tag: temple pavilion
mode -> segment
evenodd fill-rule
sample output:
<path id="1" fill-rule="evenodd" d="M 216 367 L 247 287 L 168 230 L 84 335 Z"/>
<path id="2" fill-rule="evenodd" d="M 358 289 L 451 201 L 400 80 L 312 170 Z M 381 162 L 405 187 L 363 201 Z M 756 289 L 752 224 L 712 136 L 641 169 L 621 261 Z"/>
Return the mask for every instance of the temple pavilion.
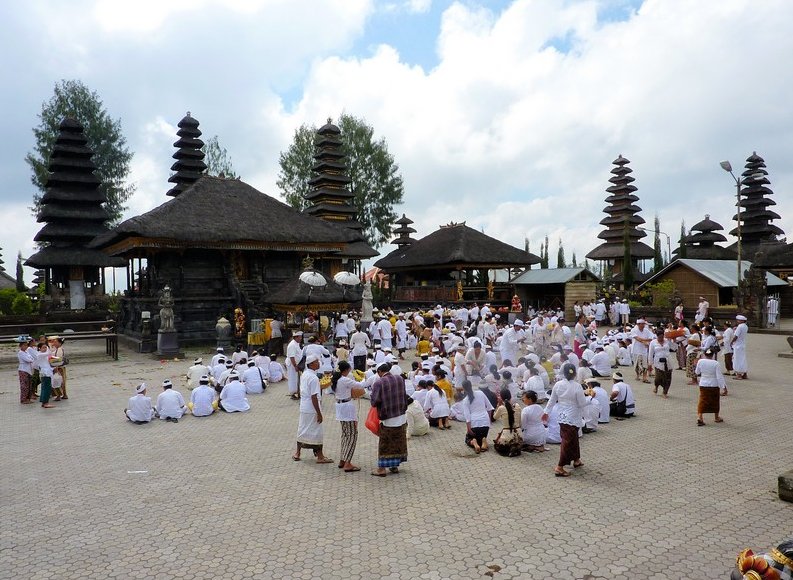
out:
<path id="1" fill-rule="evenodd" d="M 389 275 L 389 286 L 392 292 L 391 299 L 394 303 L 409 303 L 418 304 L 487 301 L 507 305 L 512 298 L 512 287 L 507 283 L 496 284 L 490 270 L 507 270 L 506 281 L 529 267 L 540 262 L 539 257 L 523 250 L 513 247 L 461 223 L 451 223 L 418 240 L 411 239 L 410 234 L 416 231 L 409 226 L 412 222 L 404 216 L 396 222 L 399 226 L 394 232 L 399 236 L 392 242 L 397 248 L 373 264 Z"/>
<path id="2" fill-rule="evenodd" d="M 270 317 L 273 312 L 269 296 L 274 295 L 280 301 L 290 300 L 289 288 L 302 289 L 294 283 L 303 269 L 303 260 L 311 258 L 314 268 L 329 276 L 341 270 L 357 270 L 356 257 L 376 255 L 350 217 L 355 216 L 332 195 L 344 181 L 336 176 L 344 172 L 343 162 L 337 157 L 332 168 L 320 162 L 314 166 L 313 192 L 324 190 L 313 197 L 320 204 L 339 206 L 340 212 L 301 212 L 239 180 L 205 176 L 198 121 L 189 115 L 180 121 L 171 182 L 176 185 L 167 193 L 173 198 L 148 212 L 127 220 L 95 239 L 92 245 L 110 256 L 123 258 L 127 265 L 128 290 L 122 302 L 120 331 L 143 345 L 158 326 L 158 297 L 164 286 L 170 285 L 175 302 L 175 325 L 183 344 L 209 341 L 214 338 L 216 321 L 220 315 L 229 316 L 234 308 L 241 307 L 248 319 Z M 326 175 L 335 176 L 326 180 L 321 177 Z M 336 219 L 340 213 L 346 220 Z M 318 135 L 317 142 L 326 138 Z"/>
<path id="3" fill-rule="evenodd" d="M 623 282 L 625 268 L 626 242 L 629 247 L 629 252 L 634 281 L 639 282 L 646 278 L 639 268 L 640 261 L 653 258 L 654 250 L 641 241 L 647 234 L 638 227 L 646 222 L 639 214 L 641 208 L 634 203 L 640 199 L 635 193 L 638 189 L 633 183 L 636 179 L 629 174 L 633 171 L 629 166 L 629 160 L 620 155 L 613 162 L 614 167 L 611 171 L 612 177 L 608 180 L 611 184 L 605 191 L 610 194 L 604 199 L 609 205 L 602 210 L 608 215 L 599 222 L 606 227 L 598 236 L 604 242 L 586 255 L 588 259 L 604 261 L 612 275 L 611 280 L 619 284 Z"/>

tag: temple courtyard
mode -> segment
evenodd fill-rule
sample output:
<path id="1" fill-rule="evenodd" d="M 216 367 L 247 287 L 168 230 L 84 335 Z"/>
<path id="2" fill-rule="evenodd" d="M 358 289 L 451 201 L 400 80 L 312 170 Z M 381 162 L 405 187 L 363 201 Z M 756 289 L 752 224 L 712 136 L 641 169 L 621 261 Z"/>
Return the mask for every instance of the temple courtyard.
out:
<path id="1" fill-rule="evenodd" d="M 626 579 L 728 578 L 737 553 L 747 546 L 761 551 L 793 535 L 793 507 L 776 496 L 777 475 L 793 467 L 792 360 L 776 357 L 788 348 L 783 336 L 749 334 L 750 381 L 728 380 L 730 395 L 722 400 L 723 425 L 695 425 L 696 387 L 686 386 L 683 372 L 675 371 L 669 400 L 652 395 L 651 387 L 631 380 L 637 399 L 637 418 L 608 424 L 581 440 L 584 467 L 565 480 L 552 477 L 559 450 L 507 459 L 492 452 L 477 456 L 463 445 L 464 424 L 409 441 L 409 460 L 399 474 L 380 479 L 368 474 L 376 462 L 376 440 L 362 425 L 355 458 L 362 472 L 345 474 L 333 464 L 316 465 L 306 453 L 300 463 L 291 461 L 299 406 L 285 396 L 286 382 L 273 384 L 265 394 L 250 396 L 251 412 L 135 426 L 121 415 L 135 384 L 146 380 L 155 399 L 162 380 L 169 377 L 188 398 L 181 376 L 197 354 L 208 360 L 212 352 L 187 351 L 188 361 L 161 361 L 122 350 L 118 363 L 103 357 L 103 345 L 70 344 L 69 399 L 48 410 L 19 404 L 13 349 L 4 345 L 0 362 L 0 455 L 2 459 L 0 549 L 0 578 L 26 579 L 103 578 L 491 578 Z M 324 397 L 326 454 L 338 458 L 340 429 L 334 417 L 332 397 Z M 362 400 L 359 416 L 363 421 L 369 404 Z"/>

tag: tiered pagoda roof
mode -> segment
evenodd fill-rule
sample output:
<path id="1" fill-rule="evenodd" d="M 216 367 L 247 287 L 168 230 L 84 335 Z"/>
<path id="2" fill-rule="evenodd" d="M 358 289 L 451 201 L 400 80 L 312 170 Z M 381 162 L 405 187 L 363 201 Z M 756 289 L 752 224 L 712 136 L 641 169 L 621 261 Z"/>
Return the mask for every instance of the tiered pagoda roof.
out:
<path id="1" fill-rule="evenodd" d="M 737 257 L 736 252 L 728 248 L 721 246 L 715 244 L 718 242 L 727 242 L 725 235 L 717 232 L 723 231 L 723 226 L 716 222 L 710 219 L 710 215 L 706 215 L 705 219 L 692 226 L 689 234 L 679 241 L 686 246 L 686 257 L 692 259 L 708 259 L 733 260 Z M 679 257 L 679 247 L 672 252 L 677 257 Z"/>
<path id="2" fill-rule="evenodd" d="M 95 237 L 108 231 L 105 223 L 110 217 L 103 205 L 107 198 L 101 189 L 99 180 L 94 174 L 95 166 L 91 159 L 94 154 L 87 144 L 82 125 L 72 118 L 66 118 L 60 123 L 59 133 L 50 156 L 49 173 L 37 220 L 46 223 L 33 239 L 45 246 L 26 260 L 26 265 L 41 268 L 60 266 L 88 266 L 99 267 L 123 265 L 123 261 L 111 258 L 96 249 L 88 248 L 89 242 Z"/>
<path id="3" fill-rule="evenodd" d="M 635 194 L 637 188 L 631 183 L 636 180 L 629 175 L 633 171 L 628 165 L 630 161 L 620 155 L 612 162 L 615 166 L 610 172 L 614 175 L 608 180 L 612 185 L 605 190 L 610 194 L 605 200 L 609 205 L 603 209 L 607 216 L 599 222 L 606 227 L 597 237 L 605 241 L 596 248 L 589 252 L 586 257 L 595 260 L 620 259 L 624 258 L 624 238 L 626 227 L 630 243 L 630 252 L 632 257 L 638 260 L 654 257 L 654 250 L 639 240 L 647 235 L 637 227 L 646 222 L 639 214 L 641 208 L 634 203 L 640 199 Z"/>
<path id="4" fill-rule="evenodd" d="M 770 182 L 767 177 L 768 172 L 763 158 L 754 152 L 747 159 L 742 177 L 742 182 L 740 206 L 740 217 L 741 224 L 740 231 L 742 245 L 748 249 L 756 251 L 762 245 L 775 245 L 780 244 L 776 236 L 785 234 L 782 229 L 770 222 L 775 219 L 780 219 L 779 215 L 767 208 L 777 204 L 768 197 L 774 193 L 768 186 Z M 733 235 L 738 236 L 738 227 L 729 232 Z M 738 222 L 739 214 L 733 216 L 734 221 Z"/>
<path id="5" fill-rule="evenodd" d="M 313 177 L 309 181 L 310 190 L 304 197 L 312 204 L 305 209 L 306 213 L 347 227 L 359 231 L 363 229 L 362 224 L 356 220 L 357 210 L 351 203 L 355 194 L 348 189 L 351 180 L 347 173 L 348 169 L 342 145 L 340 129 L 328 119 L 327 123 L 318 130 L 314 142 L 315 152 L 313 156 L 315 163 L 312 168 Z"/>
<path id="6" fill-rule="evenodd" d="M 200 123 L 187 112 L 186 116 L 179 122 L 177 134 L 179 138 L 174 144 L 177 150 L 172 157 L 177 160 L 170 169 L 175 172 L 167 181 L 175 184 L 173 188 L 167 192 L 167 195 L 176 197 L 200 178 L 207 168 L 203 160 L 205 155 L 201 148 L 205 145 L 200 138 L 202 133 L 198 128 Z"/>
<path id="7" fill-rule="evenodd" d="M 0 248 L 0 272 L 6 271 L 5 270 L 4 265 L 3 267 L 4 262 L 2 259 L 2 248 Z"/>
<path id="8" fill-rule="evenodd" d="M 399 226 L 392 231 L 397 236 L 391 243 L 401 248 L 409 245 L 417 241 L 409 235 L 416 232 L 415 228 L 410 227 L 413 222 L 403 213 L 402 217 L 395 222 Z"/>
<path id="9" fill-rule="evenodd" d="M 388 273 L 398 271 L 417 269 L 455 268 L 466 269 L 495 269 L 515 267 L 526 267 L 540 262 L 540 257 L 504 243 L 472 228 L 463 223 L 453 223 L 441 227 L 436 231 L 407 246 L 399 247 L 373 264 Z"/>

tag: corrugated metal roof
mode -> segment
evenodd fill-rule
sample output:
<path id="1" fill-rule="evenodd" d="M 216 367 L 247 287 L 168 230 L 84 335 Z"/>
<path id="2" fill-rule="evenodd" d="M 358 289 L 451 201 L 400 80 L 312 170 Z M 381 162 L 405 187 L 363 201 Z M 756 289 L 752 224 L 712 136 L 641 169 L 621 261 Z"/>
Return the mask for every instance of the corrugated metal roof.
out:
<path id="1" fill-rule="evenodd" d="M 658 273 L 649 279 L 644 283 L 652 283 L 655 279 L 674 267 L 683 266 L 687 267 L 707 278 L 721 288 L 736 287 L 737 271 L 737 265 L 736 261 L 728 260 L 715 260 L 693 259 L 682 258 L 671 263 Z M 768 286 L 786 286 L 787 283 L 768 271 L 766 277 Z M 748 261 L 742 261 L 742 272 L 747 271 L 753 264 Z"/>
<path id="2" fill-rule="evenodd" d="M 518 276 L 511 281 L 512 284 L 519 285 L 560 284 L 565 284 L 586 270 L 582 267 L 577 268 L 532 269 L 531 269 Z M 599 280 L 595 275 L 589 272 L 593 280 Z"/>

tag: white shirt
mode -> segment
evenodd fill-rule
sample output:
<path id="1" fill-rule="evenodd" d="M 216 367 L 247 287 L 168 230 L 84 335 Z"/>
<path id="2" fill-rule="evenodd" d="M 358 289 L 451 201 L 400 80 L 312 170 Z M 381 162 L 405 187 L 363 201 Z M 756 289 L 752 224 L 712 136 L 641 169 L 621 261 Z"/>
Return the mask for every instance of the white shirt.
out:
<path id="1" fill-rule="evenodd" d="M 449 417 L 450 409 L 447 398 L 444 393 L 440 393 L 434 388 L 429 390 L 424 402 L 423 407 L 425 411 L 430 411 L 430 417 L 434 418 L 445 417 Z"/>
<path id="2" fill-rule="evenodd" d="M 734 335 L 734 329 L 731 327 L 727 327 L 723 333 L 723 344 L 721 350 L 724 354 L 728 354 L 733 352 L 733 350 L 731 342 Z"/>
<path id="3" fill-rule="evenodd" d="M 36 351 L 35 358 L 37 366 L 38 365 L 40 376 L 45 377 L 52 377 L 53 373 L 53 369 L 49 361 L 50 353 L 48 349 L 43 351 Z"/>
<path id="4" fill-rule="evenodd" d="M 129 398 L 127 415 L 131 421 L 136 421 L 149 422 L 153 417 L 154 410 L 152 408 L 150 397 L 141 394 L 137 394 Z"/>
<path id="5" fill-rule="evenodd" d="M 426 435 L 429 431 L 429 422 L 424 413 L 424 410 L 418 402 L 414 400 L 407 408 L 406 414 L 408 437 Z"/>
<path id="6" fill-rule="evenodd" d="M 471 424 L 471 428 L 478 427 L 488 427 L 491 425 L 489 411 L 493 411 L 493 406 L 482 391 L 474 391 L 474 399 L 472 403 L 467 396 L 463 399 L 463 411 L 466 422 Z"/>
<path id="7" fill-rule="evenodd" d="M 352 400 L 343 403 L 337 402 L 343 400 L 352 399 L 352 387 L 364 388 L 365 383 L 356 381 L 349 375 L 347 376 L 342 376 L 338 379 L 335 392 L 335 396 L 337 401 L 335 408 L 337 421 L 357 421 L 357 408 L 356 403 Z"/>
<path id="8" fill-rule="evenodd" d="M 546 438 L 546 430 L 542 422 L 543 409 L 540 405 L 532 404 L 522 408 L 520 419 L 524 443 L 535 446 L 544 445 Z"/>
<path id="9" fill-rule="evenodd" d="M 383 341 L 390 342 L 392 335 L 392 327 L 390 322 L 386 319 L 383 319 L 377 323 L 377 329 L 381 342 Z"/>
<path id="10" fill-rule="evenodd" d="M 191 402 L 193 406 L 192 413 L 195 416 L 209 416 L 214 412 L 214 408 L 212 406 L 217 394 L 214 388 L 207 385 L 200 385 L 191 392 Z"/>
<path id="11" fill-rule="evenodd" d="M 350 338 L 349 344 L 351 351 L 353 357 L 366 355 L 371 342 L 368 335 L 361 331 L 356 331 Z"/>
<path id="12" fill-rule="evenodd" d="M 221 353 L 216 353 L 212 358 L 209 366 L 210 368 L 214 368 L 222 357 L 225 361 L 225 354 Z"/>
<path id="13" fill-rule="evenodd" d="M 632 338 L 631 353 L 633 355 L 648 355 L 649 345 L 635 339 L 639 338 L 650 340 L 654 339 L 655 336 L 648 326 L 645 325 L 643 330 L 640 330 L 637 324 L 631 331 L 630 336 Z"/>
<path id="14" fill-rule="evenodd" d="M 226 368 L 224 363 L 218 363 L 212 367 L 212 374 L 214 377 L 216 382 L 219 382 L 221 376 Z"/>
<path id="15" fill-rule="evenodd" d="M 211 373 L 210 369 L 206 366 L 202 364 L 196 364 L 190 367 L 189 367 L 186 374 L 189 388 L 192 389 L 196 388 L 199 384 L 200 377 L 203 375 L 210 375 Z"/>
<path id="16" fill-rule="evenodd" d="M 746 341 L 746 337 L 748 333 L 748 327 L 746 323 L 742 322 L 735 328 L 733 337 L 735 340 L 733 343 L 733 349 L 745 348 Z"/>
<path id="17" fill-rule="evenodd" d="M 721 370 L 720 363 L 716 360 L 703 358 L 698 361 L 695 369 L 695 373 L 699 378 L 698 383 L 700 387 L 715 387 L 726 388 L 726 383 Z"/>
<path id="18" fill-rule="evenodd" d="M 294 359 L 295 363 L 300 363 L 303 356 L 303 350 L 298 342 L 291 340 L 287 346 L 286 355 L 286 367 L 293 367 L 292 359 Z"/>
<path id="19" fill-rule="evenodd" d="M 649 349 L 649 356 L 648 360 L 657 370 L 665 370 L 664 363 L 659 359 L 666 358 L 666 369 L 672 369 L 673 365 L 672 356 L 670 350 L 670 345 L 671 343 L 669 339 L 665 339 L 663 344 L 659 343 L 658 339 L 654 339 L 650 344 Z"/>
<path id="20" fill-rule="evenodd" d="M 613 400 L 616 402 L 621 402 L 625 400 L 628 414 L 635 411 L 635 399 L 631 387 L 626 383 L 621 381 L 614 384 L 612 388 L 612 393 L 618 393 L 617 397 Z"/>
<path id="21" fill-rule="evenodd" d="M 610 402 L 608 393 L 602 387 L 598 386 L 593 388 L 595 398 L 599 404 L 599 412 L 598 423 L 610 423 Z"/>
<path id="22" fill-rule="evenodd" d="M 580 384 L 573 380 L 566 380 L 564 379 L 559 381 L 553 386 L 550 398 L 546 406 L 545 411 L 547 414 L 555 405 L 559 415 L 559 423 L 569 424 L 580 428 L 583 410 L 587 403 L 586 398 Z"/>
<path id="23" fill-rule="evenodd" d="M 282 365 L 276 361 L 271 361 L 269 365 L 269 377 L 275 382 L 282 380 L 284 375 L 284 369 Z"/>
<path id="24" fill-rule="evenodd" d="M 238 380 L 233 380 L 225 385 L 220 394 L 220 399 L 223 404 L 223 408 L 228 412 L 244 412 L 249 410 L 250 406 L 246 397 L 246 387 Z"/>
<path id="25" fill-rule="evenodd" d="M 283 323 L 277 320 L 270 320 L 270 334 L 271 338 L 278 338 L 282 337 L 282 329 Z"/>
<path id="26" fill-rule="evenodd" d="M 603 351 L 597 351 L 589 361 L 590 366 L 602 376 L 607 377 L 611 374 L 611 364 L 610 357 Z"/>
<path id="27" fill-rule="evenodd" d="M 158 395 L 156 406 L 157 412 L 161 419 L 168 418 L 180 418 L 184 414 L 186 407 L 182 394 L 172 388 L 168 388 Z"/>
<path id="28" fill-rule="evenodd" d="M 18 363 L 18 371 L 24 372 L 32 376 L 33 371 L 32 367 L 34 362 L 35 362 L 36 358 L 32 353 L 32 350 L 29 346 L 25 351 L 21 350 L 21 349 L 17 351 Z"/>
<path id="29" fill-rule="evenodd" d="M 301 375 L 300 386 L 300 413 L 315 413 L 316 411 L 312 402 L 312 396 L 317 395 L 318 400 L 321 404 L 321 390 L 318 376 L 315 371 L 308 369 Z"/>
<path id="30" fill-rule="evenodd" d="M 242 382 L 244 385 L 247 393 L 260 393 L 264 392 L 265 385 L 264 380 L 269 373 L 269 369 L 264 369 L 254 366 L 249 366 L 242 375 Z"/>

